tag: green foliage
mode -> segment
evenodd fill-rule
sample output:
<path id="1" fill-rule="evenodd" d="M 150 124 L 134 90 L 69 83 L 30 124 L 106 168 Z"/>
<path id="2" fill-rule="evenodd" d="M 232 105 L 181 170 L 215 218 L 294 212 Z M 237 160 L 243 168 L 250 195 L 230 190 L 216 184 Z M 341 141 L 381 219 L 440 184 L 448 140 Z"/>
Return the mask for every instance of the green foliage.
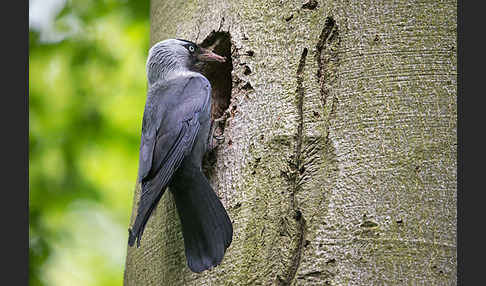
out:
<path id="1" fill-rule="evenodd" d="M 122 285 L 129 220 L 138 164 L 138 153 L 142 116 L 146 90 L 145 65 L 146 55 L 149 48 L 149 1 L 68 1 L 55 22 L 61 27 L 66 16 L 73 16 L 80 20 L 82 30 L 56 43 L 41 42 L 38 31 L 30 30 L 29 57 L 29 265 L 30 285 Z"/>

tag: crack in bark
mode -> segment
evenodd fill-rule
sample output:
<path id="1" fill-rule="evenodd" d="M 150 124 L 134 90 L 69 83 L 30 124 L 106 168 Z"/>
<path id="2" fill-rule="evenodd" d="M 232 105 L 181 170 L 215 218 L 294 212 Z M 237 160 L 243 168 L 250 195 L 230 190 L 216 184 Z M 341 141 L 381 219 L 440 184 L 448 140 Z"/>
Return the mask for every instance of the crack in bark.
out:
<path id="1" fill-rule="evenodd" d="M 306 239 L 307 223 L 298 205 L 296 197 L 297 192 L 301 190 L 302 184 L 309 175 L 312 170 L 307 170 L 306 166 L 316 160 L 313 156 L 317 152 L 317 148 L 319 139 L 311 140 L 303 151 L 304 133 L 304 109 L 303 111 L 305 91 L 303 85 L 303 75 L 308 49 L 304 48 L 302 52 L 296 74 L 297 84 L 296 94 L 297 104 L 297 131 L 295 135 L 295 145 L 292 157 L 288 162 L 289 172 L 284 172 L 284 176 L 289 184 L 290 192 L 290 210 L 297 225 L 296 225 L 294 241 L 295 245 L 291 252 L 291 259 L 288 268 L 284 277 L 278 277 L 278 285 L 291 285 L 296 276 L 302 259 L 302 255 Z M 317 75 L 317 79 L 319 83 L 321 99 L 324 107 L 329 95 L 329 88 L 326 86 L 334 79 L 335 67 L 332 62 L 338 62 L 337 52 L 335 48 L 339 41 L 337 27 L 332 17 L 327 17 L 316 47 L 315 59 L 318 65 Z M 334 98 L 328 116 L 328 121 L 335 110 L 335 105 L 337 98 Z M 305 158 L 309 157 L 306 155 L 310 155 L 310 161 L 305 163 Z M 325 141 L 327 145 L 328 139 L 326 135 Z"/>
<path id="2" fill-rule="evenodd" d="M 295 159 L 294 157 L 295 166 L 300 166 L 301 162 L 301 156 L 303 136 L 303 127 L 304 123 L 303 106 L 304 95 L 303 80 L 302 74 L 304 69 L 306 58 L 308 52 L 308 48 L 304 48 L 303 53 L 302 51 L 301 57 L 297 71 L 296 75 L 297 79 L 297 100 L 298 122 L 295 150 Z M 299 170 L 299 168 L 296 169 Z"/>
<path id="3" fill-rule="evenodd" d="M 337 27 L 335 21 L 332 17 L 326 17 L 325 25 L 319 37 L 319 40 L 316 46 L 316 50 L 315 59 L 318 65 L 318 68 L 316 76 L 318 81 L 320 85 L 320 89 L 321 99 L 323 103 L 323 106 L 325 106 L 329 93 L 329 89 L 324 84 L 329 83 L 329 79 L 332 73 L 329 70 L 329 64 L 333 61 L 337 61 L 337 53 L 332 50 L 331 46 L 336 39 L 338 39 L 338 32 Z"/>
<path id="4" fill-rule="evenodd" d="M 289 164 L 290 170 L 290 174 L 285 176 L 290 186 L 290 208 L 293 213 L 293 217 L 297 223 L 297 236 L 295 242 L 295 247 L 292 252 L 292 255 L 285 279 L 278 278 L 279 285 L 290 285 L 296 276 L 298 268 L 300 264 L 303 248 L 304 248 L 306 232 L 306 220 L 303 216 L 302 212 L 299 210 L 295 195 L 300 189 L 300 176 L 303 163 L 302 154 L 303 130 L 304 120 L 303 103 L 305 92 L 303 86 L 303 75 L 302 75 L 305 65 L 308 49 L 304 48 L 302 52 L 296 74 L 297 82 L 297 87 L 296 91 L 297 95 L 297 106 L 298 118 L 297 133 L 295 137 L 296 142 L 293 157 Z"/>
<path id="5" fill-rule="evenodd" d="M 324 26 L 319 37 L 316 47 L 315 59 L 317 62 L 318 67 L 316 75 L 320 88 L 320 95 L 323 109 L 325 110 L 328 98 L 330 93 L 329 88 L 330 84 L 336 79 L 336 70 L 339 63 L 339 58 L 337 50 L 340 43 L 340 39 L 337 26 L 335 20 L 330 16 L 326 18 Z M 331 105 L 326 117 L 327 130 L 324 140 L 324 144 L 327 146 L 329 142 L 329 131 L 328 129 L 332 118 L 336 113 L 336 107 L 339 99 L 335 96 L 332 99 Z"/>
<path id="6" fill-rule="evenodd" d="M 304 120 L 304 112 L 303 108 L 305 91 L 303 85 L 303 73 L 308 51 L 306 47 L 302 52 L 296 74 L 297 82 L 297 110 L 298 114 L 297 123 L 297 132 L 295 136 L 295 147 L 293 157 L 288 163 L 290 171 L 285 176 L 289 184 L 291 190 L 290 195 L 290 208 L 296 222 L 295 246 L 291 253 L 291 259 L 284 280 L 279 276 L 278 285 L 291 285 L 293 281 L 297 276 L 298 269 L 300 265 L 306 239 L 307 223 L 298 205 L 296 194 L 301 188 L 303 182 L 312 174 L 312 170 L 306 170 L 307 166 L 317 159 L 314 156 L 319 148 L 317 142 L 320 139 L 310 140 L 303 150 L 304 134 L 303 136 Z M 336 46 L 339 42 L 337 27 L 332 17 L 326 17 L 325 25 L 319 37 L 316 47 L 315 59 L 318 65 L 317 74 L 317 79 L 319 83 L 321 99 L 324 108 L 329 95 L 329 90 L 328 86 L 335 77 L 334 75 L 336 66 L 332 63 L 338 61 Z M 327 118 L 328 122 L 335 111 L 336 98 L 334 98 Z M 325 143 L 327 145 L 328 139 L 326 134 Z M 304 161 L 310 156 L 309 162 Z"/>

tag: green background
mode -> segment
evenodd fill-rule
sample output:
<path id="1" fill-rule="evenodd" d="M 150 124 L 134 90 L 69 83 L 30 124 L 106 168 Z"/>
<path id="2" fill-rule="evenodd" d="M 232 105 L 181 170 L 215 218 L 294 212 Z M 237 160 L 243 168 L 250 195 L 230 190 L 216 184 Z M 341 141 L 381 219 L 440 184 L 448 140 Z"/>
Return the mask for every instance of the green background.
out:
<path id="1" fill-rule="evenodd" d="M 51 34 L 30 24 L 29 39 L 29 271 L 30 285 L 122 285 L 128 234 L 128 227 L 138 166 L 138 153 L 141 125 L 146 92 L 145 62 L 149 46 L 149 1 L 84 1 L 65 1 L 50 24 Z"/>

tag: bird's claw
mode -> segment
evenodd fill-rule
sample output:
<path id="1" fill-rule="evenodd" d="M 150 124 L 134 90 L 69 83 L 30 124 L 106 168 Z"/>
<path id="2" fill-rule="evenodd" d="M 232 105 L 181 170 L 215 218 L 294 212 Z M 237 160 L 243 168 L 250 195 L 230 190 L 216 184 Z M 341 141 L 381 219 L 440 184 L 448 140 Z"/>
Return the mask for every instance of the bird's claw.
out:
<path id="1" fill-rule="evenodd" d="M 226 118 L 222 116 L 223 117 L 218 118 L 213 120 L 214 123 L 218 123 L 226 119 Z"/>
<path id="2" fill-rule="evenodd" d="M 225 138 L 223 135 L 216 135 L 212 138 L 216 139 L 216 140 L 218 144 L 222 144 L 224 142 Z"/>
<path id="3" fill-rule="evenodd" d="M 216 135 L 215 132 L 217 123 L 219 123 L 225 120 L 225 118 L 223 117 L 219 117 L 221 118 L 216 119 L 211 122 L 211 125 L 209 137 L 209 145 L 208 147 L 209 151 L 212 151 L 224 143 L 225 138 L 222 134 L 220 135 Z"/>
<path id="4" fill-rule="evenodd" d="M 224 143 L 225 137 L 222 135 L 213 135 L 212 139 L 210 143 L 209 150 L 212 151 Z"/>

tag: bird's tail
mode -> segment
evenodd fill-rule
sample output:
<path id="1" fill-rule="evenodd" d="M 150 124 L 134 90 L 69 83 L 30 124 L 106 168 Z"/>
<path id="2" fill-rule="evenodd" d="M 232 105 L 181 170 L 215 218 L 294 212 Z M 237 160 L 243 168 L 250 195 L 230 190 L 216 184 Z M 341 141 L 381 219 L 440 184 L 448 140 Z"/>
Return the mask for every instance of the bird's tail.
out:
<path id="1" fill-rule="evenodd" d="M 145 226 L 153 210 L 157 205 L 160 199 L 165 192 L 165 188 L 159 191 L 144 191 L 145 188 L 149 188 L 143 184 L 142 182 L 142 192 L 139 204 L 135 221 L 131 229 L 129 229 L 129 233 L 128 244 L 133 247 L 135 240 L 137 240 L 137 247 L 141 246 L 140 245 L 140 240 L 142 236 Z"/>
<path id="2" fill-rule="evenodd" d="M 189 175 L 181 174 L 169 187 L 174 196 L 178 213 L 181 221 L 185 247 L 185 251 L 188 267 L 194 272 L 198 273 L 220 264 L 226 250 L 232 242 L 233 227 L 227 212 L 202 172 L 198 170 L 193 172 Z"/>

